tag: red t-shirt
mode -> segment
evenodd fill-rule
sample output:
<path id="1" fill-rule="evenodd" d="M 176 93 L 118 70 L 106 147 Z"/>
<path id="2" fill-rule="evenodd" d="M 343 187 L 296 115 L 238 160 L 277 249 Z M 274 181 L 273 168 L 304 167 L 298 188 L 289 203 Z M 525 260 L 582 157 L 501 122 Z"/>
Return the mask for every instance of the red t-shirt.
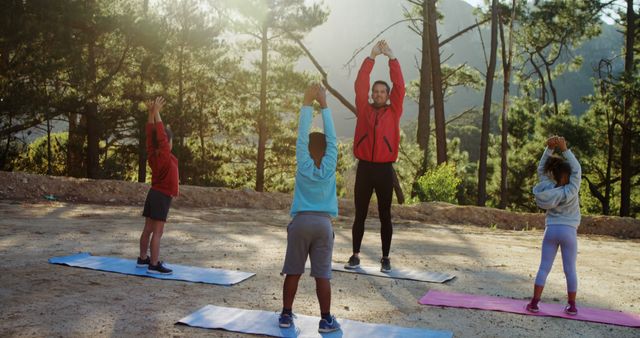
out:
<path id="1" fill-rule="evenodd" d="M 171 153 L 168 139 L 162 122 L 156 123 L 147 123 L 146 127 L 147 147 L 147 155 L 148 163 L 151 169 L 152 175 L 152 189 L 159 191 L 172 197 L 178 196 L 179 192 L 178 159 Z M 152 135 L 155 128 L 158 148 L 154 148 Z"/>

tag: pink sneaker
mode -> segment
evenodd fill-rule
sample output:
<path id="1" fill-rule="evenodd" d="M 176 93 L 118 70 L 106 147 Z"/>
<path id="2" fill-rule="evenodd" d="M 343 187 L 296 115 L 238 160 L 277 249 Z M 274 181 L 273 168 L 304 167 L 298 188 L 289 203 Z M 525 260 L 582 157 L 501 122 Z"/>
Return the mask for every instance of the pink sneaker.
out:
<path id="1" fill-rule="evenodd" d="M 577 315 L 578 311 L 574 302 L 567 304 L 564 310 L 565 313 L 569 315 Z"/>
<path id="2" fill-rule="evenodd" d="M 537 302 L 534 302 L 533 300 L 528 304 L 526 306 L 526 310 L 530 312 L 535 313 L 539 312 L 539 308 L 537 304 Z"/>

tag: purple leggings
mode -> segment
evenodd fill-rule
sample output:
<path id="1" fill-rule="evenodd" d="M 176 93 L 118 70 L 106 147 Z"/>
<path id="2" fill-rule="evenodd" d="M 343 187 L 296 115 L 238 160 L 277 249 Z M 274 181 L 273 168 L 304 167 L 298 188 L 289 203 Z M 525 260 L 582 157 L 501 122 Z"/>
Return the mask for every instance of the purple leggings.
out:
<path id="1" fill-rule="evenodd" d="M 567 225 L 547 225 L 544 236 L 542 247 L 541 263 L 535 281 L 535 285 L 544 286 L 547 277 L 552 267 L 558 248 L 561 247 L 563 268 L 567 283 L 567 292 L 577 292 L 577 276 L 576 269 L 577 247 L 577 228 Z"/>

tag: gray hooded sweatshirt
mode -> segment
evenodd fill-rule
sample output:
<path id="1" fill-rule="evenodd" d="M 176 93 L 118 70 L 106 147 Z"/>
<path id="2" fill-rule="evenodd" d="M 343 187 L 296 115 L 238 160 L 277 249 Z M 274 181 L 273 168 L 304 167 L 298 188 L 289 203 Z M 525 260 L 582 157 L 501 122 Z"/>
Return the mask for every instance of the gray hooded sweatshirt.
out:
<path id="1" fill-rule="evenodd" d="M 568 184 L 556 188 L 556 182 L 547 175 L 544 171 L 544 165 L 547 160 L 553 153 L 552 149 L 546 148 L 543 154 L 537 169 L 539 183 L 533 188 L 536 204 L 541 208 L 546 210 L 546 214 L 545 225 L 568 225 L 576 228 L 580 225 L 581 218 L 579 200 L 579 193 L 581 181 L 581 167 L 574 154 L 569 149 L 563 152 L 564 157 L 569 163 L 571 167 L 571 172 Z"/>

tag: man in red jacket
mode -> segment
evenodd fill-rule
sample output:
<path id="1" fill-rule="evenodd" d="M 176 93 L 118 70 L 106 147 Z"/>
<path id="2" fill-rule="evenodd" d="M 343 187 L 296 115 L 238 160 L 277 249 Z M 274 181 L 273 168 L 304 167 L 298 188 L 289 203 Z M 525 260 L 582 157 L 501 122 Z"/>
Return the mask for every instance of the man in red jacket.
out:
<path id="1" fill-rule="evenodd" d="M 171 274 L 172 270 L 163 265 L 163 262 L 159 261 L 160 241 L 168 214 L 172 198 L 178 195 L 178 160 L 171 152 L 172 146 L 171 131 L 165 128 L 160 117 L 160 111 L 165 102 L 162 97 L 158 97 L 153 101 L 147 102 L 148 112 L 148 122 L 146 126 L 146 139 L 148 163 L 152 173 L 152 184 L 146 199 L 143 212 L 145 219 L 145 226 L 140 238 L 140 254 L 137 260 L 137 267 L 147 267 L 147 273 L 156 274 Z M 151 255 L 146 254 L 150 246 Z"/>
<path id="2" fill-rule="evenodd" d="M 391 220 L 391 207 L 393 188 L 393 169 L 392 164 L 397 160 L 400 137 L 399 123 L 403 108 L 403 101 L 405 94 L 405 86 L 399 62 L 385 41 L 381 40 L 374 46 L 369 57 L 365 59 L 359 71 L 355 82 L 357 121 L 354 139 L 353 150 L 355 156 L 358 160 L 356 179 L 354 191 L 356 214 L 352 230 L 353 253 L 345 267 L 349 269 L 358 268 L 360 264 L 359 253 L 364 231 L 364 226 L 370 200 L 374 189 L 378 200 L 378 209 L 381 226 L 382 254 L 381 263 L 381 272 L 391 272 L 389 254 L 393 230 Z M 370 81 L 370 74 L 375 62 L 375 58 L 382 53 L 389 58 L 390 76 L 393 85 L 393 90 L 385 81 L 375 81 L 371 89 L 371 98 L 374 103 L 369 103 L 368 96 Z"/>

